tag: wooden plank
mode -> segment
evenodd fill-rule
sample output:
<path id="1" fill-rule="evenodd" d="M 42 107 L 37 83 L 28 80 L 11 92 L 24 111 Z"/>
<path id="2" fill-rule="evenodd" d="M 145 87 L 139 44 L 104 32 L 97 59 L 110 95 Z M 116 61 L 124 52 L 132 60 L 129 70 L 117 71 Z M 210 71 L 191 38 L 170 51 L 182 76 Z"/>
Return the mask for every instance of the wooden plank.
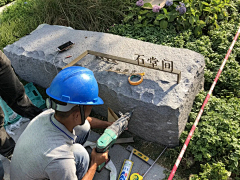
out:
<path id="1" fill-rule="evenodd" d="M 131 138 L 120 138 L 116 140 L 115 144 L 125 143 L 129 143 L 134 142 L 133 137 L 129 137 Z"/>
<path id="2" fill-rule="evenodd" d="M 62 68 L 63 69 L 67 68 L 68 67 L 72 66 L 77 63 L 77 62 L 83 58 L 87 55 L 88 55 L 88 51 L 86 51 L 72 61 Z"/>

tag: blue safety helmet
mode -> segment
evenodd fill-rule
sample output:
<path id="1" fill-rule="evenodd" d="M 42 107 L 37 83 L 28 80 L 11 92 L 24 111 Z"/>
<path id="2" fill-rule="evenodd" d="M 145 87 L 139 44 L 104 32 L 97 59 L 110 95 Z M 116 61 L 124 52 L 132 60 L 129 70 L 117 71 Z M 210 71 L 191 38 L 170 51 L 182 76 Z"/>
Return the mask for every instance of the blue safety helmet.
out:
<path id="1" fill-rule="evenodd" d="M 65 105 L 60 105 L 48 98 L 47 97 L 46 102 L 47 108 L 52 108 L 58 111 L 66 112 L 72 109 L 74 106 L 79 105 L 82 122 L 80 125 L 84 125 L 86 119 L 84 111 L 84 105 L 99 105 L 104 103 L 102 99 L 98 95 L 98 85 L 96 80 L 92 71 L 86 68 L 77 66 L 73 66 L 64 69 L 58 73 L 56 77 L 53 80 L 49 88 L 47 88 L 46 93 L 53 99 L 63 102 L 68 103 Z"/>
<path id="2" fill-rule="evenodd" d="M 86 68 L 78 66 L 73 66 L 64 69 L 58 73 L 56 77 L 53 80 L 49 88 L 47 88 L 46 92 L 48 96 L 59 101 L 72 104 L 85 105 L 99 105 L 104 103 L 103 101 L 98 95 L 99 90 L 98 89 L 98 85 L 96 80 L 92 71 Z"/>

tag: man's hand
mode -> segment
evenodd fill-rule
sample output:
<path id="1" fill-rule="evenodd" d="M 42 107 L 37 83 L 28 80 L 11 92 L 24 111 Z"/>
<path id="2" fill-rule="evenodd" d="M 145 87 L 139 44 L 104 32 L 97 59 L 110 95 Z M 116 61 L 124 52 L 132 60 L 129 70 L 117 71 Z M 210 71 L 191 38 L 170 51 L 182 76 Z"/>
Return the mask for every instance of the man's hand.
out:
<path id="1" fill-rule="evenodd" d="M 97 154 L 96 149 L 95 147 L 92 151 L 91 156 L 91 164 L 95 164 L 96 162 L 97 166 L 100 165 L 108 160 L 108 151 L 107 151 L 103 153 L 98 153 Z"/>
<path id="2" fill-rule="evenodd" d="M 88 171 L 84 176 L 82 179 L 83 180 L 92 180 L 99 164 L 100 166 L 102 163 L 107 161 L 108 159 L 108 151 L 107 151 L 103 153 L 97 153 L 95 147 L 92 151 L 91 156 L 91 163 Z"/>

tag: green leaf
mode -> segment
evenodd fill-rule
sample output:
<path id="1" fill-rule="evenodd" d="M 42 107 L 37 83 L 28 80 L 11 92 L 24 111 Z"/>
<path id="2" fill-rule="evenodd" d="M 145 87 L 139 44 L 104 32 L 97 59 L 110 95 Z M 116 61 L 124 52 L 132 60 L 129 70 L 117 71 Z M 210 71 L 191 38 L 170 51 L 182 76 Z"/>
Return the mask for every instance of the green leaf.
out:
<path id="1" fill-rule="evenodd" d="M 203 6 L 202 1 L 198 1 L 199 6 L 200 10 L 201 12 L 203 8 Z"/>
<path id="2" fill-rule="evenodd" d="M 179 13 L 174 10 L 170 12 L 168 12 L 168 16 L 167 19 L 168 17 L 168 22 L 173 22 L 175 19 L 176 18 L 179 16 Z"/>
<path id="3" fill-rule="evenodd" d="M 198 37 L 202 35 L 202 30 L 199 26 L 195 28 L 194 31 L 195 36 L 196 36 Z"/>
<path id="4" fill-rule="evenodd" d="M 149 18 L 151 18 L 156 16 L 156 13 L 151 12 L 145 15 Z"/>
<path id="5" fill-rule="evenodd" d="M 219 27 L 219 26 L 216 20 L 214 23 L 214 24 L 217 30 Z"/>
<path id="6" fill-rule="evenodd" d="M 168 20 L 169 21 L 171 16 L 167 15 L 166 16 L 166 17 Z"/>
<path id="7" fill-rule="evenodd" d="M 133 18 L 134 14 L 130 14 L 124 18 L 124 22 L 128 22 L 129 20 Z"/>
<path id="8" fill-rule="evenodd" d="M 226 18 L 228 14 L 226 11 L 223 11 L 223 14 Z"/>
<path id="9" fill-rule="evenodd" d="M 178 13 L 175 9 L 169 12 L 168 11 L 168 15 L 179 15 L 179 11 Z"/>
<path id="10" fill-rule="evenodd" d="M 194 9 L 190 7 L 191 14 L 192 13 L 195 17 L 195 10 Z"/>
<path id="11" fill-rule="evenodd" d="M 146 3 L 143 5 L 143 9 L 144 8 L 152 9 L 152 4 L 150 3 Z"/>
<path id="12" fill-rule="evenodd" d="M 209 15 L 205 20 L 205 23 L 208 24 L 209 19 Z"/>
<path id="13" fill-rule="evenodd" d="M 203 11 L 210 12 L 211 14 L 212 11 L 210 7 L 207 7 L 203 9 Z"/>
<path id="14" fill-rule="evenodd" d="M 156 25 L 160 25 L 159 21 L 155 20 L 153 23 Z"/>
<path id="15" fill-rule="evenodd" d="M 177 16 L 172 15 L 171 17 L 170 15 L 170 19 L 169 17 L 168 22 L 173 22 Z"/>
<path id="16" fill-rule="evenodd" d="M 150 11 L 148 10 L 142 10 L 138 13 L 142 15 L 148 13 Z"/>
<path id="17" fill-rule="evenodd" d="M 198 21 L 197 22 L 198 26 L 202 29 L 206 24 L 204 21 L 200 20 Z"/>
<path id="18" fill-rule="evenodd" d="M 202 1 L 202 4 L 206 6 L 208 6 L 210 5 L 206 2 Z"/>
<path id="19" fill-rule="evenodd" d="M 159 14 L 156 18 L 156 20 L 161 20 L 165 18 L 166 18 L 166 16 L 162 14 Z"/>
<path id="20" fill-rule="evenodd" d="M 189 19 L 189 22 L 192 26 L 194 24 L 195 20 L 195 19 L 192 15 Z"/>
<path id="21" fill-rule="evenodd" d="M 236 167 L 238 167 L 238 161 L 234 161 L 235 168 Z"/>
<path id="22" fill-rule="evenodd" d="M 199 15 L 196 15 L 195 17 L 195 21 L 198 21 L 199 19 Z"/>
<path id="23" fill-rule="evenodd" d="M 144 26 L 141 24 L 135 24 L 137 25 L 133 25 L 138 28 L 140 28 Z"/>
<path id="24" fill-rule="evenodd" d="M 216 6 L 220 4 L 221 1 L 219 0 L 213 0 L 213 4 Z"/>
<path id="25" fill-rule="evenodd" d="M 165 15 L 167 15 L 168 14 L 167 9 L 163 8 L 162 9 Z"/>
<path id="26" fill-rule="evenodd" d="M 145 21 L 144 19 L 143 26 L 147 26 L 148 25 L 148 21 L 146 19 Z"/>
<path id="27" fill-rule="evenodd" d="M 169 23 L 165 20 L 161 20 L 160 23 L 160 28 L 165 29 L 167 28 L 168 24 Z"/>

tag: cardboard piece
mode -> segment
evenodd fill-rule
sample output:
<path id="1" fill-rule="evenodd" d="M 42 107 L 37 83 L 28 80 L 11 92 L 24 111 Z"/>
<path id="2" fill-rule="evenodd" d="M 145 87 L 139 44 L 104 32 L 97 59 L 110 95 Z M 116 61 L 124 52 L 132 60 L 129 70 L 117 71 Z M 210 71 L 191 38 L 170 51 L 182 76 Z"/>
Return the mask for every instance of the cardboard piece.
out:
<path id="1" fill-rule="evenodd" d="M 133 137 L 129 137 L 131 138 L 118 138 L 115 143 L 115 144 L 128 143 L 134 142 Z"/>
<path id="2" fill-rule="evenodd" d="M 108 108 L 108 122 L 114 122 L 119 118 L 114 112 L 111 108 Z"/>

